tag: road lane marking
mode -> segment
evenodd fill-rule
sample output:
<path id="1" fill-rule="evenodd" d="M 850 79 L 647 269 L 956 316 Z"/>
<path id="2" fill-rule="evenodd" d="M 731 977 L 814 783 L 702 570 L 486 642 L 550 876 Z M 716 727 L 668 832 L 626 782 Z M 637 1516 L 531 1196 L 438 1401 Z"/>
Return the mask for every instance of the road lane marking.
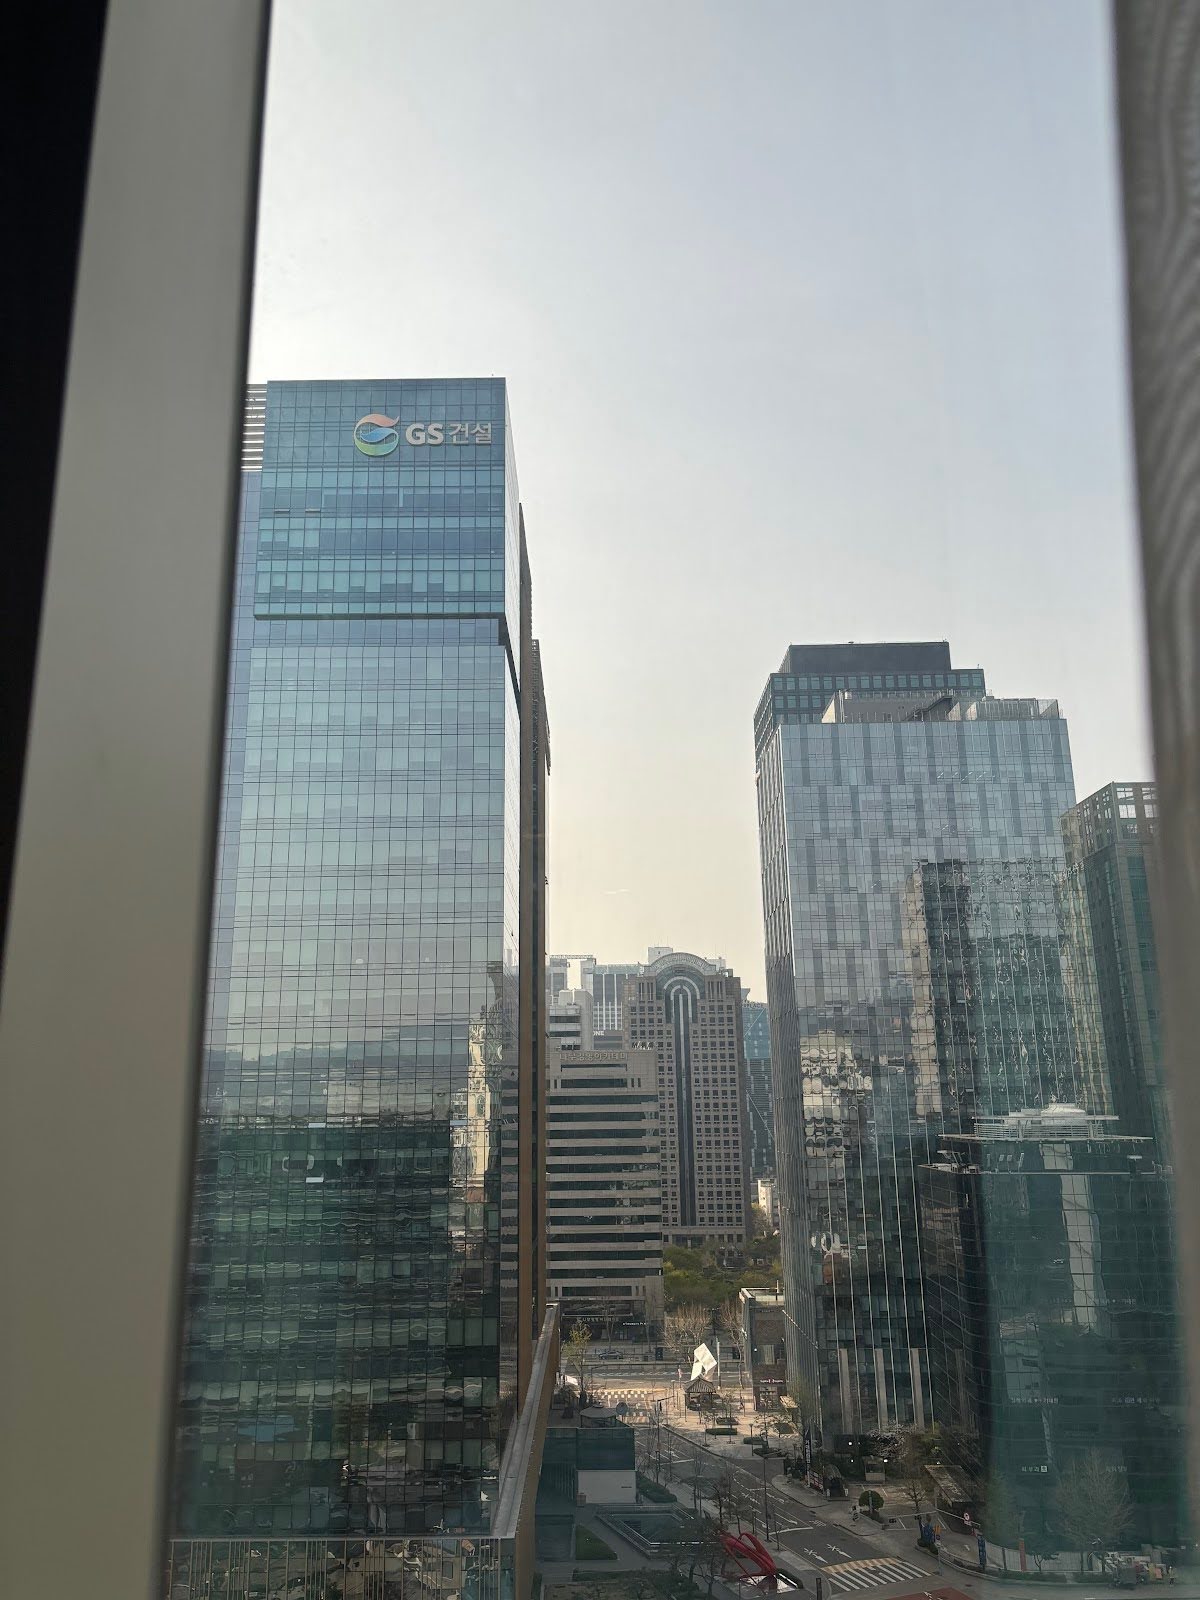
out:
<path id="1" fill-rule="evenodd" d="M 849 1590 L 862 1590 L 877 1586 L 909 1581 L 915 1578 L 925 1579 L 930 1576 L 929 1570 L 904 1559 L 883 1557 L 849 1561 L 827 1566 L 824 1574 L 834 1586 Z"/>

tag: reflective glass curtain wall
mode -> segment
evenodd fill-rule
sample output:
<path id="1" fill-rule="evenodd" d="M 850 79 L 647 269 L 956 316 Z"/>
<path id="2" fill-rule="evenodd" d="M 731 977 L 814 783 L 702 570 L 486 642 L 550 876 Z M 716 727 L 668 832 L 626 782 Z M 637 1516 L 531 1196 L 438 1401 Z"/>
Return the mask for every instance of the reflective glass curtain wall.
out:
<path id="1" fill-rule="evenodd" d="M 946 908 L 948 870 L 961 884 L 977 863 L 987 867 L 983 889 L 956 890 L 966 924 L 938 952 L 960 963 L 967 952 L 991 983 L 996 1049 L 970 1056 L 971 1072 L 984 1063 L 991 1084 L 1012 1076 L 1012 1093 L 1022 1100 L 1076 1079 L 1067 1059 L 1061 981 L 1046 944 L 1047 897 L 1062 859 L 1059 817 L 1074 798 L 1067 728 L 1054 702 L 998 701 L 970 692 L 983 673 L 953 671 L 946 646 L 792 647 L 784 667 L 810 665 L 811 674 L 775 674 L 755 719 L 769 1012 L 790 1382 L 817 1402 L 827 1439 L 907 1422 L 932 1422 L 915 1181 L 925 1150 L 944 1126 L 958 1126 L 928 1077 L 938 1054 L 912 932 L 913 897 Z M 822 655 L 851 651 L 856 681 L 838 700 L 851 673 L 815 671 Z M 804 677 L 808 708 L 789 708 L 776 678 Z M 1038 1072 L 1012 1073 L 1028 1046 L 1043 1052 Z M 985 1088 L 984 1100 L 1008 1110 L 1013 1103 Z"/>
<path id="2" fill-rule="evenodd" d="M 770 1058 L 770 1027 L 766 1003 L 743 999 L 744 1044 L 746 1060 L 746 1130 L 750 1179 L 771 1178 L 775 1170 L 775 1151 Z"/>
<path id="3" fill-rule="evenodd" d="M 1121 1132 L 1154 1139 L 1159 1161 L 1172 1164 L 1169 1109 L 1164 1077 L 1157 944 L 1152 906 L 1161 891 L 1157 879 L 1157 795 L 1153 783 L 1112 783 L 1080 802 L 1062 818 L 1066 862 L 1063 889 L 1066 941 L 1066 964 L 1080 1049 L 1111 1082 L 1114 1110 L 1121 1119 Z"/>
<path id="4" fill-rule="evenodd" d="M 515 1170 L 516 1119 L 500 1115 L 517 1075 L 521 758 L 522 534 L 503 380 L 273 383 L 250 396 L 218 870 L 179 1422 L 175 1531 L 193 1536 L 442 1533 L 487 1529 L 496 1498 L 498 1465 L 518 1397 L 517 1347 L 537 1309 L 519 1304 L 516 1273 L 501 1274 L 519 1209 L 502 1191 L 502 1167 Z"/>
<path id="5" fill-rule="evenodd" d="M 1062 1548 L 1063 1532 L 1055 1492 L 1066 1470 L 1095 1453 L 1120 1476 L 1129 1503 L 1131 1540 L 1173 1544 L 1186 1535 L 1186 1470 L 1169 1178 L 1156 1164 L 1151 1140 L 1118 1135 L 1110 1118 L 1091 1118 L 1056 1107 L 1054 1111 L 980 1120 L 976 1135 L 949 1137 L 919 1176 L 934 1405 L 947 1443 L 963 1479 L 1010 1498 L 1020 1517 L 1022 1533 L 1035 1554 Z"/>

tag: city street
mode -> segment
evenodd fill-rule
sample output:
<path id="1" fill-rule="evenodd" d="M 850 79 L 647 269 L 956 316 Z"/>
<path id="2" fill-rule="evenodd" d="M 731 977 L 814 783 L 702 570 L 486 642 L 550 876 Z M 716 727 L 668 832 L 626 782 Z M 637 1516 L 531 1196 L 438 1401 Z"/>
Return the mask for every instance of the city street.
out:
<path id="1" fill-rule="evenodd" d="M 829 1503 L 783 1476 L 781 1457 L 767 1457 L 764 1483 L 763 1458 L 752 1455 L 743 1435 L 737 1440 L 711 1439 L 669 1425 L 663 1427 L 660 1444 L 665 1478 L 685 1502 L 688 1484 L 695 1485 L 711 1507 L 715 1485 L 724 1474 L 731 1474 L 743 1497 L 742 1523 L 750 1520 L 762 1533 L 764 1508 L 768 1519 L 767 1543 L 778 1552 L 780 1568 L 798 1577 L 805 1572 L 821 1572 L 829 1593 L 919 1585 L 921 1592 L 937 1574 L 937 1563 L 916 1550 L 914 1541 L 903 1528 L 887 1530 L 862 1518 L 856 1525 L 847 1502 Z M 652 1430 L 640 1429 L 645 1438 Z"/>
<path id="2" fill-rule="evenodd" d="M 1010 1552 L 1011 1577 L 1002 1579 L 957 1566 L 947 1557 L 952 1553 L 969 1560 L 973 1541 L 947 1534 L 942 1562 L 917 1548 L 912 1520 L 902 1516 L 889 1527 L 862 1517 L 854 1521 L 849 1500 L 831 1502 L 783 1475 L 780 1458 L 768 1457 L 766 1499 L 770 1520 L 769 1544 L 782 1571 L 805 1582 L 806 1593 L 816 1588 L 808 1575 L 819 1574 L 823 1597 L 871 1589 L 874 1600 L 895 1600 L 912 1594 L 927 1600 L 958 1595 L 971 1600 L 1045 1600 L 1046 1584 L 1022 1581 L 1015 1571 L 1017 1556 Z M 672 1426 L 662 1427 L 662 1457 L 675 1476 L 667 1481 L 685 1504 L 689 1482 L 701 1474 L 711 1486 L 702 1492 L 710 1510 L 715 1510 L 711 1484 L 728 1468 L 748 1500 L 753 1493 L 758 1531 L 762 1532 L 763 1458 L 752 1455 L 744 1439 L 712 1439 Z M 1117 1592 L 1111 1581 L 1095 1574 L 1088 1584 L 1073 1584 L 1070 1591 L 1079 1600 L 1107 1600 Z M 1174 1600 L 1200 1600 L 1200 1584 L 1193 1569 L 1186 1570 L 1170 1588 Z M 696 1455 L 704 1465 L 697 1474 Z"/>

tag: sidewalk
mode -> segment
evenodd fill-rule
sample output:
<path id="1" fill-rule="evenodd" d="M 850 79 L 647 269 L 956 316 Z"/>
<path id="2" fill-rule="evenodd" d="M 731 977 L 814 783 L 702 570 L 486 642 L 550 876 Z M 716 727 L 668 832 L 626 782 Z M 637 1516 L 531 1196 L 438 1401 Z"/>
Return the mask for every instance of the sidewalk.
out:
<path id="1" fill-rule="evenodd" d="M 1021 1574 L 1019 1551 L 987 1542 L 987 1573 L 980 1572 L 976 1534 L 963 1532 L 946 1514 L 929 1509 L 927 1513 L 942 1530 L 939 1542 L 946 1579 L 973 1590 L 972 1578 L 981 1591 L 1017 1596 L 1041 1596 L 1061 1590 L 1092 1600 L 1119 1592 L 1111 1576 L 1097 1571 L 1079 1575 L 1079 1552 L 1066 1552 L 1042 1559 L 1041 1572 L 1060 1574 L 1066 1582 L 1038 1582 L 1038 1566 L 1030 1555 L 1027 1573 Z M 770 1481 L 772 1488 L 803 1506 L 824 1505 L 824 1519 L 841 1523 L 860 1537 L 878 1533 L 881 1545 L 899 1555 L 918 1549 L 916 1515 L 911 1504 L 894 1495 L 886 1497 L 879 1523 L 861 1513 L 856 1521 L 850 1509 L 862 1487 L 850 1484 L 846 1501 L 828 1501 L 824 1495 L 781 1474 Z M 1179 1596 L 1179 1600 L 1200 1600 L 1200 1574 L 1189 1568 L 1171 1584 L 1159 1581 L 1141 1587 Z"/>

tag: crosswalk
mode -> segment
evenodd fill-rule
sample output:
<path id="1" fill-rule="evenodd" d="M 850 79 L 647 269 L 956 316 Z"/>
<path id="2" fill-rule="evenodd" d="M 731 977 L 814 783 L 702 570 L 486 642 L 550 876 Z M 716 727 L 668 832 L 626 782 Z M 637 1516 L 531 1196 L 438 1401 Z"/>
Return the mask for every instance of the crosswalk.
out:
<path id="1" fill-rule="evenodd" d="M 602 1404 L 613 1406 L 623 1402 L 634 1415 L 648 1416 L 653 1412 L 655 1401 L 662 1398 L 661 1392 L 644 1388 L 624 1387 L 592 1387 L 590 1392 L 594 1400 Z"/>
<path id="2" fill-rule="evenodd" d="M 910 1581 L 915 1578 L 926 1580 L 931 1576 L 927 1569 L 904 1559 L 879 1557 L 821 1566 L 820 1575 L 831 1582 L 831 1586 L 846 1590 L 860 1590 L 890 1584 Z"/>

